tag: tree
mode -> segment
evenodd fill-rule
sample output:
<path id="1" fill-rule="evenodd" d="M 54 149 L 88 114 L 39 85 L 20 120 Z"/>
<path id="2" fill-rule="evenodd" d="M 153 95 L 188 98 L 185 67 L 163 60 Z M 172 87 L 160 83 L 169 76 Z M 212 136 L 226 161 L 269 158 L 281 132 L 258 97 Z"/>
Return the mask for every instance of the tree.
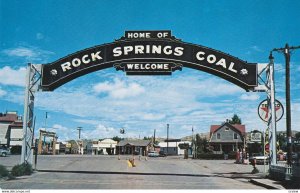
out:
<path id="1" fill-rule="evenodd" d="M 119 142 L 124 139 L 117 136 L 114 136 L 112 139 L 115 141 Z"/>
<path id="2" fill-rule="evenodd" d="M 300 132 L 299 132 L 295 134 L 295 138 L 298 140 L 300 140 Z"/>
<path id="3" fill-rule="evenodd" d="M 195 145 L 198 153 L 205 153 L 209 151 L 207 148 L 208 146 L 208 142 L 206 138 L 201 138 L 199 134 L 196 135 L 196 140 Z"/>
<path id="4" fill-rule="evenodd" d="M 229 119 L 229 123 L 232 124 L 242 124 L 241 118 L 236 114 L 235 113 L 230 121 Z"/>
<path id="5" fill-rule="evenodd" d="M 277 134 L 277 142 L 279 146 L 279 150 L 280 149 L 284 151 L 288 150 L 285 148 L 287 148 L 286 139 L 284 135 L 283 134 L 279 134 L 278 136 Z"/>
<path id="6" fill-rule="evenodd" d="M 146 136 L 142 139 L 145 140 L 151 140 L 153 138 L 149 137 L 146 137 Z"/>

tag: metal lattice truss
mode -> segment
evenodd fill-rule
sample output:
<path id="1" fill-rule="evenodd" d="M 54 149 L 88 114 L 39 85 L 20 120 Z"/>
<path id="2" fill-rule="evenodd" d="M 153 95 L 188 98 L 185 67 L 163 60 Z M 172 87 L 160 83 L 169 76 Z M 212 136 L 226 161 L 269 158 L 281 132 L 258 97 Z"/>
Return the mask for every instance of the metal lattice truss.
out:
<path id="1" fill-rule="evenodd" d="M 34 128 L 33 124 L 34 120 L 34 104 L 35 92 L 38 91 L 40 83 L 41 77 L 41 65 L 28 64 L 27 68 L 26 77 L 26 81 L 25 96 L 24 105 L 23 126 L 23 137 L 22 146 L 21 163 L 27 163 L 32 164 L 33 158 L 33 149 Z"/>
<path id="2" fill-rule="evenodd" d="M 258 64 L 258 85 L 254 90 L 254 91 L 261 92 L 266 92 L 267 96 L 267 100 L 268 108 L 270 113 L 270 117 L 267 123 L 266 136 L 269 138 L 265 140 L 268 141 L 269 145 L 270 161 L 271 165 L 275 165 L 277 161 L 276 154 L 277 154 L 276 143 L 276 123 L 275 102 L 275 91 L 274 70 L 274 59 L 271 54 L 269 58 L 270 60 L 271 61 L 267 64 Z"/>

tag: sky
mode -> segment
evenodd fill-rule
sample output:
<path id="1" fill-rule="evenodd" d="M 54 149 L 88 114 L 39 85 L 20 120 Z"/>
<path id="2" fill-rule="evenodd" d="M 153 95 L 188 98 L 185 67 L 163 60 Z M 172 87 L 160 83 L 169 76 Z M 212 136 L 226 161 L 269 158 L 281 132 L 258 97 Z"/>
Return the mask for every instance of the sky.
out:
<path id="1" fill-rule="evenodd" d="M 124 35 L 125 30 L 171 30 L 173 35 L 185 42 L 201 45 L 218 50 L 252 63 L 268 63 L 268 57 L 271 49 L 284 47 L 287 42 L 291 46 L 300 46 L 300 1 L 259 0 L 243 1 L 208 0 L 186 1 L 166 0 L 162 1 L 154 0 L 150 1 L 134 0 L 94 0 L 34 1 L 0 0 L 0 112 L 16 111 L 22 116 L 24 105 L 25 75 L 27 63 L 40 64 L 50 63 L 74 52 L 94 46 L 112 42 Z M 170 125 L 170 138 L 180 138 L 192 134 L 192 127 L 195 133 L 208 133 L 211 125 L 217 125 L 237 114 L 248 131 L 256 129 L 262 131 L 266 129 L 266 125 L 258 116 L 257 109 L 260 102 L 266 98 L 265 92 L 246 92 L 241 88 L 223 79 L 207 73 L 187 68 L 174 72 L 172 76 L 127 76 L 122 72 L 110 68 L 85 75 L 63 85 L 52 92 L 37 92 L 35 100 L 36 132 L 41 128 L 56 132 L 60 141 L 78 138 L 77 127 L 82 127 L 82 139 L 101 139 L 115 136 L 139 138 L 146 136 L 152 136 L 155 128 L 157 137 L 166 137 L 167 133 L 166 124 Z M 291 85 L 292 129 L 300 132 L 300 49 L 293 51 L 291 59 Z M 285 61 L 282 53 L 274 53 L 275 61 L 275 81 L 276 97 L 285 107 Z M 277 124 L 277 130 L 286 130 L 285 115 Z M 127 133 L 122 135 L 118 132 L 122 127 Z"/>

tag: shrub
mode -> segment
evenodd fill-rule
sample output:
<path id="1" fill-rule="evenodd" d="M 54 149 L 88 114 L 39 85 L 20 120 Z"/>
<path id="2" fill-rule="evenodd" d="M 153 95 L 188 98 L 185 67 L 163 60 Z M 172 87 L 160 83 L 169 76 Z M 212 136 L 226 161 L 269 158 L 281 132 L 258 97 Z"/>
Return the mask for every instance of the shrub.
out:
<path id="1" fill-rule="evenodd" d="M 217 154 L 205 153 L 201 153 L 203 154 L 198 154 L 198 159 L 202 159 L 215 160 L 224 159 L 224 155 L 222 154 Z"/>
<path id="2" fill-rule="evenodd" d="M 24 164 L 24 174 L 27 175 L 31 175 L 33 173 L 33 169 L 31 164 Z"/>
<path id="3" fill-rule="evenodd" d="M 228 153 L 228 159 L 236 159 L 236 152 L 232 152 L 234 151 Z"/>
<path id="4" fill-rule="evenodd" d="M 12 168 L 11 173 L 13 176 L 17 176 L 30 175 L 33 173 L 32 165 L 31 164 L 27 164 L 23 163 L 24 164 L 19 165 L 21 164 L 16 165 Z"/>
<path id="5" fill-rule="evenodd" d="M 10 151 L 12 155 L 13 154 L 21 154 L 21 152 L 22 146 L 15 146 L 11 147 Z"/>
<path id="6" fill-rule="evenodd" d="M 5 166 L 1 165 L 0 166 L 0 178 L 5 177 L 9 175 L 9 173 Z"/>
<path id="7" fill-rule="evenodd" d="M 200 153 L 202 154 L 198 154 L 197 157 L 199 159 L 215 160 L 223 160 L 225 156 L 223 155 L 225 154 L 220 154 L 204 153 Z M 230 154 L 226 154 L 228 155 L 228 159 L 235 159 L 235 153 L 228 153 Z"/>

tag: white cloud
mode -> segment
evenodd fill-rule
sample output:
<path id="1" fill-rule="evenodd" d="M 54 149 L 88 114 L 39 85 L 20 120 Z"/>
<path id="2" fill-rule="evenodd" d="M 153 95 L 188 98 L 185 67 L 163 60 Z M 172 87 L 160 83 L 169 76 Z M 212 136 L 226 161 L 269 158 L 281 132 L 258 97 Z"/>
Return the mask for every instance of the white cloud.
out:
<path id="1" fill-rule="evenodd" d="M 259 95 L 255 93 L 250 93 L 252 94 L 248 93 L 250 94 L 242 94 L 240 98 L 240 99 L 244 100 L 255 101 L 259 99 L 261 97 Z"/>
<path id="2" fill-rule="evenodd" d="M 3 52 L 9 56 L 25 57 L 30 58 L 36 57 L 39 55 L 31 49 L 23 47 L 19 47 L 17 48 L 4 50 Z"/>
<path id="3" fill-rule="evenodd" d="M 250 48 L 255 51 L 258 52 L 263 52 L 263 50 L 257 46 L 255 45 L 253 46 L 250 47 Z"/>
<path id="4" fill-rule="evenodd" d="M 47 131 L 55 132 L 58 137 L 58 141 L 65 141 L 73 139 L 78 139 L 78 134 L 77 130 L 68 128 L 68 127 L 63 126 L 59 124 L 54 124 L 51 128 L 47 128 Z M 41 129 L 43 129 L 42 127 Z"/>
<path id="5" fill-rule="evenodd" d="M 118 98 L 120 99 L 129 97 L 136 96 L 144 92 L 144 90 L 142 86 L 138 84 L 133 82 L 134 83 L 125 84 L 127 83 L 118 79 L 114 79 L 114 82 L 112 83 L 108 82 L 100 83 L 96 84 L 93 88 L 96 93 L 107 93 L 113 98 Z"/>
<path id="6" fill-rule="evenodd" d="M 110 138 L 114 136 L 120 135 L 119 130 L 112 127 L 107 127 L 101 124 L 98 124 L 95 129 L 89 130 L 82 130 L 82 134 L 83 138 L 88 139 L 95 139 Z"/>
<path id="7" fill-rule="evenodd" d="M 142 120 L 161 120 L 165 118 L 167 116 L 164 114 L 160 114 L 146 113 L 147 114 L 142 114 L 141 116 Z"/>
<path id="8" fill-rule="evenodd" d="M 81 139 L 95 139 L 97 140 L 103 138 L 110 138 L 114 136 L 120 135 L 119 133 L 119 129 L 116 129 L 112 127 L 107 127 L 101 124 L 99 124 L 92 128 L 82 128 L 81 133 Z M 63 126 L 59 124 L 54 124 L 52 127 L 47 129 L 47 131 L 51 131 L 56 133 L 58 137 L 59 141 L 65 141 L 73 139 L 78 139 L 79 135 L 78 130 L 77 130 L 73 128 L 71 129 L 67 127 Z M 42 128 L 41 128 L 41 129 L 45 130 Z"/>
<path id="9" fill-rule="evenodd" d="M 1 89 L 1 86 L 0 89 L 0 97 L 4 96 L 8 93 L 6 91 Z"/>
<path id="10" fill-rule="evenodd" d="M 83 123 L 91 125 L 95 125 L 99 124 L 99 121 L 95 120 L 83 119 L 74 119 L 75 122 Z"/>
<path id="11" fill-rule="evenodd" d="M 1 52 L 10 57 L 15 57 L 24 58 L 29 61 L 43 61 L 49 57 L 49 55 L 55 54 L 54 53 L 49 51 L 43 50 L 39 48 L 31 46 L 26 46 L 28 47 L 23 46 L 19 46 L 19 47 L 7 49 L 6 49 Z"/>
<path id="12" fill-rule="evenodd" d="M 9 67 L 10 66 L 6 66 L 2 68 L 0 68 L 0 75 L 1 79 L 0 80 L 0 84 L 7 85 L 20 86 L 24 86 L 25 84 L 25 82 L 26 68 L 22 67 L 16 70 Z"/>

